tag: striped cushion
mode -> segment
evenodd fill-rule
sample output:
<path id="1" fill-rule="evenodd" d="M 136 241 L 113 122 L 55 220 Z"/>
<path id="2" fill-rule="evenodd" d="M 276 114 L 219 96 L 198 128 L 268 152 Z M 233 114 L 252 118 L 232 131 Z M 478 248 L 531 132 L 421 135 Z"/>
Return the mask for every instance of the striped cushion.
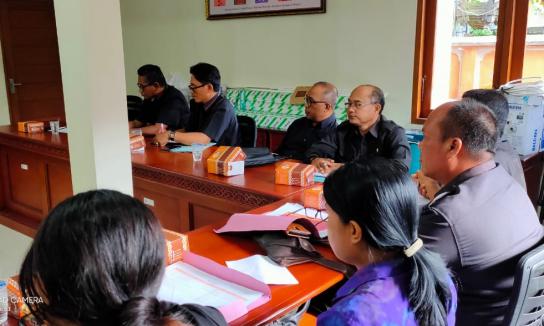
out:
<path id="1" fill-rule="evenodd" d="M 303 105 L 290 105 L 291 92 L 265 89 L 245 88 L 228 88 L 226 92 L 227 98 L 233 103 L 237 115 L 243 115 L 251 117 L 255 120 L 258 128 L 285 131 L 293 121 L 305 115 Z M 339 123 L 346 119 L 346 113 L 344 107 L 344 103 L 348 97 L 345 96 L 339 96 L 336 106 L 335 111 L 336 116 Z"/>

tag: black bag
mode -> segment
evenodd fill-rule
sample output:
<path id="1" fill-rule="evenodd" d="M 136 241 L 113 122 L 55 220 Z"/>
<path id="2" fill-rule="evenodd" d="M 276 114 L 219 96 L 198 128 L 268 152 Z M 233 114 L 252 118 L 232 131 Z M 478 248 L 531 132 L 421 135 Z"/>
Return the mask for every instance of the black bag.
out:
<path id="1" fill-rule="evenodd" d="M 246 155 L 245 163 L 244 164 L 245 167 L 256 166 L 274 163 L 279 160 L 284 158 L 270 152 L 270 150 L 266 147 L 244 147 L 242 149 Z"/>
<path id="2" fill-rule="evenodd" d="M 267 253 L 268 257 L 281 266 L 289 266 L 309 262 L 314 262 L 342 273 L 349 277 L 356 271 L 353 266 L 324 258 L 312 245 L 307 239 L 289 236 L 279 233 L 264 233 L 253 236 L 258 243 Z"/>

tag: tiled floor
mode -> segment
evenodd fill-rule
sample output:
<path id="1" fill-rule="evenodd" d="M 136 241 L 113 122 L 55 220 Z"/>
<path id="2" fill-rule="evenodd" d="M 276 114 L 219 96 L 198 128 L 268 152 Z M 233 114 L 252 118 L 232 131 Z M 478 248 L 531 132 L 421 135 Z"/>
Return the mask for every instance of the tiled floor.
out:
<path id="1" fill-rule="evenodd" d="M 19 273 L 20 266 L 32 242 L 32 238 L 15 231 L 0 224 L 0 280 Z"/>

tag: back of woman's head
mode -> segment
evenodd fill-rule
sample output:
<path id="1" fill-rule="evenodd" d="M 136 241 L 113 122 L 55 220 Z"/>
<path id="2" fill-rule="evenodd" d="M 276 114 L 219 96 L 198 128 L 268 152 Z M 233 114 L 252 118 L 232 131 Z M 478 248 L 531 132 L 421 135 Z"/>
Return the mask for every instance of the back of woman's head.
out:
<path id="1" fill-rule="evenodd" d="M 173 303 L 159 300 L 155 298 L 149 298 L 140 297 L 131 300 L 125 307 L 120 317 L 120 325 L 141 326 L 206 326 L 223 325 L 219 319 L 215 320 L 203 312 L 198 305 L 180 305 Z M 217 310 L 218 316 L 220 314 Z"/>
<path id="2" fill-rule="evenodd" d="M 37 304 L 30 304 L 31 311 L 41 320 L 56 319 L 69 321 L 84 325 L 117 325 L 118 316 L 126 305 L 132 298 L 139 297 L 155 296 L 158 290 L 164 269 L 164 239 L 160 224 L 149 209 L 136 199 L 115 191 L 99 190 L 79 194 L 64 201 L 54 208 L 43 222 L 25 259 L 21 268 L 20 281 L 24 297 L 41 297 Z"/>
<path id="3" fill-rule="evenodd" d="M 435 254 L 423 248 L 409 257 L 403 252 L 418 241 L 419 212 L 417 202 L 417 189 L 410 177 L 396 162 L 378 157 L 347 164 L 328 176 L 324 185 L 324 195 L 327 203 L 332 210 L 337 213 L 342 223 L 356 222 L 361 228 L 364 240 L 369 247 L 388 253 L 395 253 L 407 260 L 407 265 L 411 276 L 408 295 L 410 304 L 420 325 L 445 325 L 450 298 L 448 273 L 441 259 Z"/>

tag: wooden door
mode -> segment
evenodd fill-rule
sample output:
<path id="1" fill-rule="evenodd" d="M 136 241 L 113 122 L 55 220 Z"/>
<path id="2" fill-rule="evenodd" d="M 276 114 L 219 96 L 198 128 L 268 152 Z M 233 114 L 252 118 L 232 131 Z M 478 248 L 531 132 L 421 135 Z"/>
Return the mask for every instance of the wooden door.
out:
<path id="1" fill-rule="evenodd" d="M 65 120 L 60 64 L 56 28 L 53 4 L 53 0 L 0 0 L 0 42 L 2 46 L 6 84 L 12 125 L 18 121 L 39 119 L 58 118 Z"/>

